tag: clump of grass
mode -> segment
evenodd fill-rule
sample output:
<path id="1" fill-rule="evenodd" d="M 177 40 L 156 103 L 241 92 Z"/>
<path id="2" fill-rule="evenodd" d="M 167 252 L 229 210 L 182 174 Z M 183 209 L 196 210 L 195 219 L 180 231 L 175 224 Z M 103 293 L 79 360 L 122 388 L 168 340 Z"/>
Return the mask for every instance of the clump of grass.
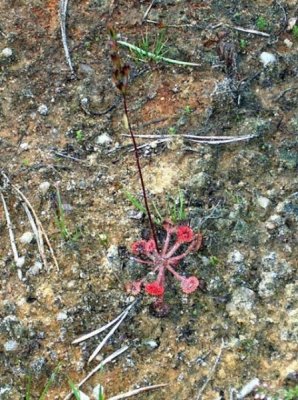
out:
<path id="1" fill-rule="evenodd" d="M 158 63 L 162 57 L 165 57 L 169 50 L 166 47 L 167 42 L 166 35 L 166 31 L 163 29 L 157 33 L 153 39 L 149 36 L 147 32 L 141 39 L 141 40 L 136 43 L 136 47 L 130 49 L 131 53 L 135 59 L 145 62 L 152 60 Z"/>
<path id="2" fill-rule="evenodd" d="M 261 16 L 259 16 L 256 21 L 256 28 L 257 26 L 258 30 L 263 31 L 267 29 L 269 25 L 269 24 L 265 17 Z"/>
<path id="3" fill-rule="evenodd" d="M 182 190 L 180 190 L 177 196 L 166 196 L 165 212 L 163 212 L 161 207 L 154 202 L 152 202 L 153 210 L 152 216 L 153 220 L 156 225 L 161 226 L 166 217 L 170 218 L 173 223 L 178 223 L 187 219 L 186 209 L 185 204 L 185 198 Z M 124 193 L 126 197 L 135 208 L 139 211 L 145 214 L 146 210 L 142 203 L 129 191 L 125 191 Z"/>

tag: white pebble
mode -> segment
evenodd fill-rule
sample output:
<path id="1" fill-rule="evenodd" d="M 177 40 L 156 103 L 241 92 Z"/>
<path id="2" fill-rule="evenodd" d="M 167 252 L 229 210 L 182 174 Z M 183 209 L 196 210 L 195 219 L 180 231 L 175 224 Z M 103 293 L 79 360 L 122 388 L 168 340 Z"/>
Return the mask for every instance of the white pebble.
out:
<path id="1" fill-rule="evenodd" d="M 284 41 L 284 43 L 289 49 L 293 47 L 293 42 L 286 38 Z"/>
<path id="2" fill-rule="evenodd" d="M 269 66 L 267 65 L 272 64 L 276 62 L 277 60 L 275 55 L 271 53 L 267 52 L 262 52 L 260 55 L 260 60 L 264 67 Z"/>
<path id="3" fill-rule="evenodd" d="M 234 250 L 228 254 L 228 263 L 233 264 L 235 264 L 240 263 L 244 261 L 244 257 L 243 254 L 238 251 L 239 250 Z"/>
<path id="4" fill-rule="evenodd" d="M 104 146 L 111 144 L 112 140 L 112 139 L 109 135 L 109 134 L 105 132 L 103 133 L 97 137 L 95 141 L 96 143 L 96 144 Z"/>
<path id="5" fill-rule="evenodd" d="M 18 343 L 14 340 L 10 340 L 4 343 L 4 347 L 5 351 L 10 352 L 16 351 L 18 347 Z"/>
<path id="6" fill-rule="evenodd" d="M 4 48 L 1 53 L 3 56 L 8 58 L 12 56 L 13 52 L 11 48 Z"/>
<path id="7" fill-rule="evenodd" d="M 20 242 L 24 244 L 28 244 L 31 243 L 34 237 L 33 233 L 30 231 L 28 231 L 24 233 L 20 238 Z"/>
<path id="8" fill-rule="evenodd" d="M 25 257 L 23 256 L 21 257 L 19 257 L 16 262 L 17 269 L 18 268 L 20 268 L 24 265 L 25 261 Z"/>
<path id="9" fill-rule="evenodd" d="M 21 142 L 20 146 L 19 146 L 22 151 L 25 151 L 29 149 L 29 144 L 26 142 L 22 143 Z"/>
<path id="10" fill-rule="evenodd" d="M 67 318 L 67 313 L 62 311 L 61 313 L 60 311 L 57 315 L 57 321 L 59 321 L 66 320 Z"/>
<path id="11" fill-rule="evenodd" d="M 50 183 L 46 181 L 44 182 L 43 182 L 39 185 L 39 189 L 42 194 L 45 195 L 50 187 Z"/>
<path id="12" fill-rule="evenodd" d="M 270 204 L 270 200 L 268 198 L 261 196 L 257 198 L 257 202 L 262 208 L 267 209 Z"/>
<path id="13" fill-rule="evenodd" d="M 38 113 L 43 116 L 46 116 L 48 113 L 48 107 L 44 104 L 43 104 L 39 106 L 38 109 Z"/>

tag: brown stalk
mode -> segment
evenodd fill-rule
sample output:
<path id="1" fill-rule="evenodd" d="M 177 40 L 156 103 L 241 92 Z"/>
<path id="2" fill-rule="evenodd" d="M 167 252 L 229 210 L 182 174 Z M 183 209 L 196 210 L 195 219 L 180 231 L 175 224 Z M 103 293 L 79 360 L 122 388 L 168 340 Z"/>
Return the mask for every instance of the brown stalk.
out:
<path id="1" fill-rule="evenodd" d="M 157 251 L 158 249 L 158 244 L 157 237 L 154 224 L 152 218 L 148 202 L 145 185 L 144 183 L 142 171 L 140 163 L 139 155 L 136 141 L 131 126 L 128 114 L 128 111 L 126 97 L 125 93 L 122 93 L 124 110 L 127 121 L 128 127 L 132 142 L 133 142 L 134 152 L 135 158 L 142 189 L 143 196 L 146 210 L 152 234 L 155 244 Z"/>

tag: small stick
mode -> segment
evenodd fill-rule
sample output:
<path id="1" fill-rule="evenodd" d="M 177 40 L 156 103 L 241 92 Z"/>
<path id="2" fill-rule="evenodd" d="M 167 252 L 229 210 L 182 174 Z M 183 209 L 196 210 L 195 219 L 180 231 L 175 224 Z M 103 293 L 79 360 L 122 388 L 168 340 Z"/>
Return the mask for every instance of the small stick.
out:
<path id="1" fill-rule="evenodd" d="M 195 25 L 191 24 L 179 24 L 181 25 L 173 24 L 167 24 L 163 26 L 167 28 L 169 27 L 174 28 L 190 27 L 192 27 Z M 153 20 L 149 19 L 146 19 L 146 22 L 151 23 L 157 25 L 161 23 L 158 21 Z"/>
<path id="2" fill-rule="evenodd" d="M 56 151 L 52 152 L 59 157 L 60 157 L 72 160 L 77 162 L 81 162 L 84 163 L 85 161 L 86 160 L 82 160 L 68 155 L 66 155 L 60 152 Z"/>
<path id="3" fill-rule="evenodd" d="M 123 315 L 123 314 L 127 312 L 128 313 L 132 307 L 136 304 L 138 300 L 136 300 L 130 304 L 122 313 L 113 320 L 107 324 L 102 327 L 95 330 L 78 338 L 73 341 L 72 344 L 76 344 L 86 340 L 102 332 L 107 329 L 119 320 Z"/>
<path id="4" fill-rule="evenodd" d="M 144 14 L 142 21 L 143 23 L 144 21 L 147 17 L 149 14 L 151 9 L 155 2 L 155 0 L 152 0 L 151 4 L 149 6 Z"/>
<path id="5" fill-rule="evenodd" d="M 203 136 L 187 135 L 188 134 L 180 136 L 189 141 L 202 144 L 224 144 L 253 139 L 259 136 L 257 135 L 233 136 Z M 174 137 L 170 135 L 134 135 L 139 138 L 149 139 L 154 138 L 158 140 L 154 141 L 158 144 L 171 140 Z M 138 147 L 138 149 L 151 145 L 147 143 Z M 122 136 L 128 136 L 127 134 Z"/>
<path id="6" fill-rule="evenodd" d="M 239 393 L 237 393 L 237 399 L 243 399 L 256 389 L 260 384 L 260 380 L 257 378 L 255 378 L 250 381 L 241 389 Z"/>
<path id="7" fill-rule="evenodd" d="M 16 186 L 11 183 L 9 179 L 5 173 L 1 171 L 1 173 L 6 179 L 10 184 L 11 186 L 18 194 L 23 200 L 26 203 L 35 219 L 36 222 L 39 228 L 44 236 L 46 242 L 54 262 L 58 271 L 59 271 L 59 266 L 53 250 L 47 235 L 45 231 L 41 222 L 37 216 L 34 209 L 31 204 L 27 198 Z"/>
<path id="8" fill-rule="evenodd" d="M 142 145 L 137 146 L 138 151 L 139 150 L 143 148 L 150 147 L 151 147 L 151 145 L 155 143 L 157 144 L 166 143 L 164 142 L 169 142 L 170 140 L 170 138 L 164 138 L 166 139 L 161 139 L 153 141 L 149 143 L 146 143 Z M 133 152 L 135 150 L 131 149 L 130 148 L 129 152 Z"/>
<path id="9" fill-rule="evenodd" d="M 46 257 L 44 249 L 44 244 L 41 230 L 37 228 L 37 227 L 30 211 L 26 203 L 24 203 L 22 204 L 25 211 L 33 232 L 36 239 L 39 252 L 45 268 L 47 268 L 47 264 Z"/>
<path id="10" fill-rule="evenodd" d="M 222 338 L 222 341 L 220 349 L 213 366 L 212 367 L 207 378 L 205 382 L 201 388 L 196 398 L 196 400 L 200 400 L 203 393 L 206 387 L 212 378 L 214 374 L 216 368 L 220 361 L 221 355 L 222 355 L 222 351 L 224 347 L 224 341 Z"/>
<path id="11" fill-rule="evenodd" d="M 278 101 L 281 98 L 287 93 L 294 90 L 294 91 L 298 89 L 298 86 L 294 87 L 292 87 L 288 88 L 283 91 L 275 98 L 273 98 L 274 101 Z"/>
<path id="12" fill-rule="evenodd" d="M 249 33 L 266 37 L 270 37 L 270 34 L 263 32 L 252 29 L 248 29 L 237 26 L 225 25 L 228 27 L 232 29 L 234 29 L 243 32 Z"/>
<path id="13" fill-rule="evenodd" d="M 128 315 L 128 311 L 125 311 L 120 319 L 115 325 L 104 338 L 101 342 L 96 348 L 91 355 L 88 360 L 88 363 L 90 363 L 96 356 L 116 330 L 127 316 Z"/>
<path id="14" fill-rule="evenodd" d="M 68 0 L 60 0 L 59 11 L 60 28 L 61 28 L 62 43 L 64 48 L 65 56 L 71 72 L 71 76 L 75 77 L 75 75 L 70 55 L 67 42 L 66 27 L 66 17 L 68 2 Z"/>
<path id="15" fill-rule="evenodd" d="M 202 65 L 201 64 L 189 62 L 186 62 L 172 59 L 161 56 L 156 56 L 154 53 L 146 51 L 136 46 L 125 41 L 119 40 L 116 42 L 123 46 L 139 52 L 143 55 L 146 56 L 150 57 L 156 61 L 164 61 L 169 63 L 172 64 L 187 66 L 199 67 Z"/>
<path id="16" fill-rule="evenodd" d="M 112 397 L 106 400 L 118 400 L 125 399 L 132 396 L 136 395 L 145 391 L 152 390 L 163 387 L 168 386 L 168 384 L 158 384 L 156 385 L 148 386 L 133 390 L 132 391 L 117 395 Z"/>
<path id="17" fill-rule="evenodd" d="M 6 219 L 7 225 L 8 230 L 9 234 L 10 241 L 13 254 L 16 265 L 18 265 L 18 264 L 20 257 L 19 257 L 17 249 L 14 235 L 13 230 L 12 222 L 11 221 L 10 216 L 6 202 L 4 197 L 2 193 L 0 193 Z"/>
<path id="18" fill-rule="evenodd" d="M 124 352 L 129 348 L 129 346 L 125 346 L 113 353 L 97 365 L 80 383 L 75 386 L 78 388 L 80 388 L 89 378 L 106 364 L 111 361 L 115 358 L 122 354 Z M 69 393 L 64 399 L 65 400 L 69 400 L 73 395 L 73 393 Z"/>

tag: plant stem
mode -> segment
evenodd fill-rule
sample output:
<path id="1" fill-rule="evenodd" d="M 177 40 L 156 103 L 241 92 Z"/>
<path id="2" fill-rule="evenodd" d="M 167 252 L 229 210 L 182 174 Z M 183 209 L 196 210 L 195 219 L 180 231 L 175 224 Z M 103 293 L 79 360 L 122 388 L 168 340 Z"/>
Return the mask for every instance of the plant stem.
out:
<path id="1" fill-rule="evenodd" d="M 158 251 L 158 244 L 157 237 L 154 224 L 152 218 L 151 213 L 149 207 L 146 191 L 144 181 L 140 163 L 138 150 L 137 145 L 131 126 L 129 118 L 127 104 L 126 97 L 125 93 L 122 93 L 124 110 L 127 121 L 128 127 L 133 144 L 135 157 L 139 176 L 141 184 L 144 201 L 147 214 L 149 221 L 150 227 L 157 251 Z"/>

